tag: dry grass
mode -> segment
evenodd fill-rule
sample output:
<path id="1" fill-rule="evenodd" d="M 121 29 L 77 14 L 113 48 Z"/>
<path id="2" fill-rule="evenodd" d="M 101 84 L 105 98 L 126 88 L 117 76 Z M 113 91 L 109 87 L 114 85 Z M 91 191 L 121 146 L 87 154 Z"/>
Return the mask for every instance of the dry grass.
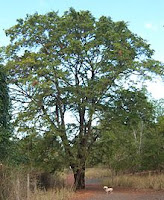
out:
<path id="1" fill-rule="evenodd" d="M 106 177 L 110 177 L 111 175 L 111 170 L 110 170 L 107 168 L 87 168 L 86 171 L 86 178 L 91 179 L 97 179 Z"/>
<path id="2" fill-rule="evenodd" d="M 10 169 L 6 167 L 4 169 L 0 170 L 0 199 L 3 200 L 55 200 L 65 200 L 69 199 L 72 195 L 73 193 L 73 189 L 69 188 L 64 188 L 64 177 L 60 174 L 53 177 L 47 177 L 49 183 L 52 182 L 52 189 L 44 190 L 44 186 L 43 188 L 38 182 L 37 181 L 38 185 L 36 184 L 36 180 L 34 175 L 30 174 L 30 187 L 26 186 L 28 185 L 27 176 L 27 172 L 24 171 L 20 169 Z"/>
<path id="3" fill-rule="evenodd" d="M 86 169 L 86 178 L 91 179 L 103 179 L 102 183 L 104 184 L 102 185 L 106 185 L 114 187 L 130 188 L 139 189 L 149 189 L 160 190 L 164 190 L 164 174 L 155 174 L 145 173 L 145 175 L 119 175 L 117 176 L 111 173 L 113 172 L 107 168 L 90 168 Z"/>
<path id="4" fill-rule="evenodd" d="M 164 174 L 160 174 L 162 175 L 153 175 L 139 176 L 131 175 L 133 176 L 127 175 L 116 176 L 112 179 L 113 178 L 108 178 L 104 179 L 103 183 L 104 185 L 108 185 L 114 187 L 123 187 L 127 188 L 142 189 L 149 189 L 160 190 L 164 190 Z"/>
<path id="5" fill-rule="evenodd" d="M 33 200 L 55 200 L 53 199 L 58 200 L 69 200 L 73 195 L 73 190 L 71 189 L 61 188 L 63 189 L 58 190 L 60 189 L 57 190 L 53 189 L 55 190 L 43 191 L 38 191 L 35 193 L 31 193 L 30 198 L 28 199 Z"/>

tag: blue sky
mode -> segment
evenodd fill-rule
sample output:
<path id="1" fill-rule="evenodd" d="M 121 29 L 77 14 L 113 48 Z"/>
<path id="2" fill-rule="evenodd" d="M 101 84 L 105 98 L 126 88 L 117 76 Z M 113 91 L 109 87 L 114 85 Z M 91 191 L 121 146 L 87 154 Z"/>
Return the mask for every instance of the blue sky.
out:
<path id="1" fill-rule="evenodd" d="M 6 45 L 8 43 L 8 39 L 6 38 L 3 30 L 11 27 L 16 24 L 16 19 L 25 18 L 26 14 L 32 14 L 36 12 L 43 14 L 50 11 L 58 11 L 60 15 L 65 11 L 72 7 L 78 10 L 88 10 L 97 18 L 103 15 L 111 17 L 114 21 L 123 20 L 128 22 L 130 30 L 147 40 L 148 43 L 151 44 L 151 48 L 155 50 L 154 58 L 164 62 L 164 4 L 164 0 L 25 0 L 1 0 L 0 13 L 0 46 Z M 164 90 L 164 85 L 158 82 L 159 83 L 152 83 L 149 87 L 152 93 L 155 98 L 164 98 L 164 95 L 161 90 Z"/>

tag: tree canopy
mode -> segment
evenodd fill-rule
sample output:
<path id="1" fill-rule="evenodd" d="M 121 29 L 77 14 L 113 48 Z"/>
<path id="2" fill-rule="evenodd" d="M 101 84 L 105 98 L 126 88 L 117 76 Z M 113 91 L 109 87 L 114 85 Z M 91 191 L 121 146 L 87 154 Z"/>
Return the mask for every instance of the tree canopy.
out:
<path id="1" fill-rule="evenodd" d="M 130 31 L 126 23 L 122 21 L 115 22 L 109 17 L 102 16 L 98 20 L 88 11 L 77 11 L 72 8 L 61 16 L 54 12 L 50 12 L 44 15 L 36 13 L 33 15 L 27 15 L 25 19 L 18 19 L 17 24 L 6 31 L 6 35 L 10 38 L 10 43 L 6 48 L 6 52 L 8 60 L 6 67 L 8 71 L 8 75 L 11 86 L 10 88 L 12 101 L 16 103 L 14 109 L 20 112 L 15 113 L 15 122 L 22 134 L 36 132 L 41 136 L 48 131 L 56 135 L 55 139 L 61 142 L 70 165 L 74 173 L 76 188 L 85 188 L 84 176 L 86 160 L 91 147 L 99 136 L 100 131 L 98 126 L 99 116 L 109 105 L 106 103 L 112 101 L 120 86 L 120 81 L 125 81 L 133 75 L 141 76 L 143 78 L 150 78 L 152 74 L 163 74 L 163 66 L 158 62 L 152 59 L 153 51 L 145 40 Z M 73 121 L 68 120 L 68 116 L 72 116 Z"/>

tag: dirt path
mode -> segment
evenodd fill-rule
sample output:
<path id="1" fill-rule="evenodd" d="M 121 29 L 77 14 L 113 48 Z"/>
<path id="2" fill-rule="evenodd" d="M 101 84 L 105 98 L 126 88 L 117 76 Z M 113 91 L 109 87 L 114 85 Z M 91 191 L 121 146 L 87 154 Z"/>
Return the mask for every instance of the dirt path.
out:
<path id="1" fill-rule="evenodd" d="M 147 190 L 143 191 L 126 189 L 122 189 L 114 188 L 114 189 L 113 193 L 108 195 L 105 193 L 101 184 L 98 180 L 90 180 L 86 182 L 86 189 L 84 190 L 78 191 L 71 200 L 164 200 L 164 191 L 157 191 Z"/>

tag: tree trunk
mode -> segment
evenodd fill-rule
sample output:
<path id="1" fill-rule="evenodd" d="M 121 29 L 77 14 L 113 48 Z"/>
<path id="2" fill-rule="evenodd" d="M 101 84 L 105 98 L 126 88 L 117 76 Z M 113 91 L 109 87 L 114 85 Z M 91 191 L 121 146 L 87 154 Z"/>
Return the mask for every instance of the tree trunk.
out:
<path id="1" fill-rule="evenodd" d="M 79 168 L 73 169 L 74 177 L 74 184 L 75 190 L 81 189 L 85 189 L 85 166 Z"/>

